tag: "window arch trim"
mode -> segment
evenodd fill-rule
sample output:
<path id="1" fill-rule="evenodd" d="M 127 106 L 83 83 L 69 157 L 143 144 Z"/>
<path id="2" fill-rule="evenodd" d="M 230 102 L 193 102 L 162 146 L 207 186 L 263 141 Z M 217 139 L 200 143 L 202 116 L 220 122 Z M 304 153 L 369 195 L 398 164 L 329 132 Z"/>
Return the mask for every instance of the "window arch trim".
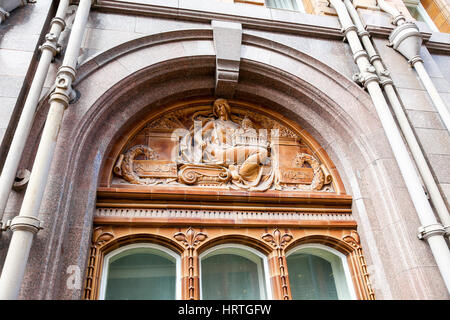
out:
<path id="1" fill-rule="evenodd" d="M 110 260 L 116 256 L 126 251 L 141 248 L 145 248 L 154 249 L 167 254 L 175 260 L 175 276 L 175 300 L 181 300 L 181 256 L 176 252 L 161 245 L 153 243 L 146 243 L 142 242 L 140 243 L 135 243 L 122 246 L 109 252 L 104 256 L 102 265 L 103 267 L 101 272 L 100 281 L 99 292 L 98 296 L 100 300 L 104 300 L 106 291 L 107 284 L 106 280 L 108 275 L 109 268 L 108 268 Z"/>
<path id="2" fill-rule="evenodd" d="M 343 276 L 343 279 L 337 279 L 336 286 L 342 287 L 342 282 L 344 282 L 349 294 L 351 300 L 356 300 L 357 298 L 351 275 L 349 266 L 347 262 L 347 256 L 343 253 L 335 249 L 328 246 L 322 244 L 312 243 L 305 243 L 307 244 L 302 244 L 292 247 L 287 250 L 285 254 L 287 259 L 291 255 L 299 252 L 299 251 L 319 257 L 327 261 L 331 264 L 332 270 L 334 275 Z M 337 263 L 340 263 L 343 269 L 343 275 L 337 270 Z M 315 251 L 312 250 L 319 250 Z M 289 266 L 288 271 L 289 273 Z"/>
<path id="3" fill-rule="evenodd" d="M 258 267 L 258 274 L 261 273 L 262 279 L 264 286 L 260 286 L 260 291 L 265 289 L 264 296 L 264 300 L 269 300 L 273 299 L 272 285 L 270 276 L 270 272 L 268 258 L 265 254 L 258 250 L 253 248 L 246 245 L 239 244 L 233 243 L 224 243 L 209 248 L 204 251 L 198 256 L 199 262 L 199 269 L 200 281 L 199 285 L 200 289 L 200 300 L 202 300 L 202 260 L 209 256 L 214 256 L 215 251 L 230 249 L 231 252 L 234 249 L 238 249 L 235 254 L 239 255 L 248 259 L 254 262 L 256 262 L 251 255 L 252 254 L 262 259 L 262 266 L 257 263 Z M 248 255 L 244 255 L 238 254 L 243 252 L 247 251 Z M 220 252 L 215 254 L 221 254 Z M 240 253 L 239 250 L 242 250 Z"/>

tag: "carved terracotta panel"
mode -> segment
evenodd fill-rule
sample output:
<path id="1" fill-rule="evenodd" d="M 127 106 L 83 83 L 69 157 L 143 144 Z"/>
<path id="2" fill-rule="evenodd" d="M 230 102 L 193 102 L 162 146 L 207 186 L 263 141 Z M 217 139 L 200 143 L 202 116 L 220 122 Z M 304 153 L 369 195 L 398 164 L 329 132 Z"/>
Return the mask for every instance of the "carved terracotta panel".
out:
<path id="1" fill-rule="evenodd" d="M 151 187 L 170 187 L 183 194 L 185 189 L 245 191 L 250 192 L 310 192 L 343 193 L 343 187 L 331 161 L 323 152 L 317 152 L 320 148 L 313 138 L 292 122 L 280 115 L 257 106 L 233 100 L 217 99 L 205 99 L 169 107 L 163 112 L 158 112 L 141 121 L 129 134 L 127 139 L 112 148 L 108 159 L 114 159 L 106 163 L 101 181 L 101 187 L 121 189 L 126 188 L 144 189 Z"/>

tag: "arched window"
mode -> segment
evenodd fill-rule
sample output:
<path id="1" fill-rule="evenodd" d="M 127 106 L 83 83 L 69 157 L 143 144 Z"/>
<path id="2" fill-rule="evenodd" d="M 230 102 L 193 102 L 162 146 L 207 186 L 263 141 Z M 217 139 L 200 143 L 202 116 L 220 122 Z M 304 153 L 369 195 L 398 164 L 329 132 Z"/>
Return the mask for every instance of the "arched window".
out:
<path id="1" fill-rule="evenodd" d="M 355 299 L 355 295 L 353 289 L 349 272 L 346 261 L 345 256 L 339 252 L 323 245 L 315 244 L 300 245 L 287 253 L 286 257 L 292 296 L 293 300 L 326 300 L 349 299 Z"/>
<path id="2" fill-rule="evenodd" d="M 100 299 L 125 300 L 162 300 L 181 299 L 180 278 L 180 256 L 164 247 L 158 245 L 145 243 L 147 244 L 134 244 L 125 246 L 106 255 L 104 260 L 100 291 Z"/>
<path id="3" fill-rule="evenodd" d="M 242 245 L 232 244 L 223 244 L 210 249 L 200 255 L 200 263 L 201 299 L 210 300 L 210 299 L 225 300 L 248 300 L 271 299 L 271 292 L 268 272 L 267 259 L 264 255 L 257 251 Z"/>

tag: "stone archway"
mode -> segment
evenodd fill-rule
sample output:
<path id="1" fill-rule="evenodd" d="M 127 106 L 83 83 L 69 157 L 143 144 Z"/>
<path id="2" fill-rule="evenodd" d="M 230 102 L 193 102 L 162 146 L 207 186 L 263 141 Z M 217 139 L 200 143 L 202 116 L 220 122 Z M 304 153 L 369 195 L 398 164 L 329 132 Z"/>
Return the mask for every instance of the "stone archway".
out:
<path id="1" fill-rule="evenodd" d="M 84 271 L 90 244 L 92 218 L 94 213 L 98 176 L 111 142 L 127 130 L 129 125 L 150 110 L 183 99 L 213 95 L 215 62 L 211 30 L 190 30 L 165 33 L 134 40 L 99 55 L 80 67 L 77 88 L 82 94 L 81 99 L 66 112 L 42 209 L 46 214 L 47 229 L 42 231 L 50 240 L 45 243 L 37 241 L 30 259 L 35 268 L 43 271 L 34 282 L 25 281 L 25 289 L 35 298 L 51 298 L 55 296 L 71 299 L 80 299 L 81 290 L 70 290 L 65 287 L 65 269 L 70 265 L 78 265 Z M 268 40 L 244 34 L 240 76 L 235 97 L 267 106 L 298 123 L 313 136 L 330 156 L 340 173 L 347 192 L 354 197 L 353 213 L 359 224 L 362 244 L 367 248 L 368 261 L 378 268 L 378 281 L 385 281 L 383 265 L 390 262 L 389 257 L 381 257 L 379 251 L 391 243 L 390 256 L 401 255 L 401 251 L 417 252 L 421 246 L 404 235 L 391 235 L 393 240 L 372 233 L 379 228 L 378 220 L 404 220 L 413 209 L 406 192 L 397 181 L 396 165 L 387 146 L 379 121 L 372 111 L 369 96 L 354 83 L 326 65 L 302 53 Z M 400 273 L 418 263 L 405 257 L 397 267 Z M 388 285 L 379 289 L 381 297 L 393 297 Z M 416 285 L 397 278 L 388 282 L 393 286 L 400 280 L 404 288 Z M 428 288 L 427 276 L 421 275 L 424 282 L 416 287 Z M 394 198 L 394 194 L 405 198 L 401 206 Z M 38 132 L 42 122 L 37 121 L 33 132 Z M 421 297 L 421 292 L 414 291 L 415 297 Z M 381 208 L 372 206 L 378 202 L 382 204 Z M 44 261 L 55 261 L 47 266 Z"/>

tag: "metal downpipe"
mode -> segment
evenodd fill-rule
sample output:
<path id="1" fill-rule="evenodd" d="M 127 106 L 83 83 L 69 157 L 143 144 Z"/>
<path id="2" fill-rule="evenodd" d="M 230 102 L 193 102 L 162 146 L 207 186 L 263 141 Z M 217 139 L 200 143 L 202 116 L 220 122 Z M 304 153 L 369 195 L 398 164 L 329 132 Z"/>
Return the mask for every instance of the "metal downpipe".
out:
<path id="1" fill-rule="evenodd" d="M 360 71 L 358 77 L 360 81 L 368 91 L 370 95 L 397 162 L 420 221 L 423 227 L 419 236 L 427 241 L 430 246 L 432 253 L 443 278 L 448 291 L 450 292 L 450 254 L 445 240 L 443 236 L 445 232 L 443 226 L 437 222 L 429 202 L 425 194 L 411 158 L 401 136 L 379 84 L 379 79 L 375 72 L 375 68 L 370 63 L 367 52 L 363 48 L 359 39 L 356 26 L 353 23 L 345 6 L 341 0 L 329 0 L 336 10 L 344 33 L 347 39 L 354 56 L 354 59 Z"/>
<path id="2" fill-rule="evenodd" d="M 91 0 L 80 0 L 78 8 L 73 25 L 66 52 L 62 65 L 59 69 L 55 83 L 56 87 L 50 98 L 50 107 L 36 156 L 32 172 L 19 215 L 12 220 L 11 227 L 13 233 L 0 279 L 0 299 L 17 299 L 22 282 L 34 234 L 38 232 L 41 226 L 38 216 L 41 203 L 51 165 L 64 111 L 69 104 L 71 85 L 74 80 L 77 60 L 91 5 Z"/>
<path id="3" fill-rule="evenodd" d="M 345 5 L 352 19 L 356 26 L 364 47 L 369 55 L 369 59 L 373 64 L 380 79 L 380 83 L 383 87 L 387 97 L 398 121 L 398 123 L 408 145 L 429 195 L 432 203 L 444 227 L 446 236 L 450 241 L 450 215 L 444 200 L 439 190 L 426 160 L 410 125 L 401 103 L 394 88 L 393 82 L 383 64 L 381 58 L 377 53 L 369 37 L 369 33 L 365 29 L 354 6 L 350 0 L 344 0 Z"/>

